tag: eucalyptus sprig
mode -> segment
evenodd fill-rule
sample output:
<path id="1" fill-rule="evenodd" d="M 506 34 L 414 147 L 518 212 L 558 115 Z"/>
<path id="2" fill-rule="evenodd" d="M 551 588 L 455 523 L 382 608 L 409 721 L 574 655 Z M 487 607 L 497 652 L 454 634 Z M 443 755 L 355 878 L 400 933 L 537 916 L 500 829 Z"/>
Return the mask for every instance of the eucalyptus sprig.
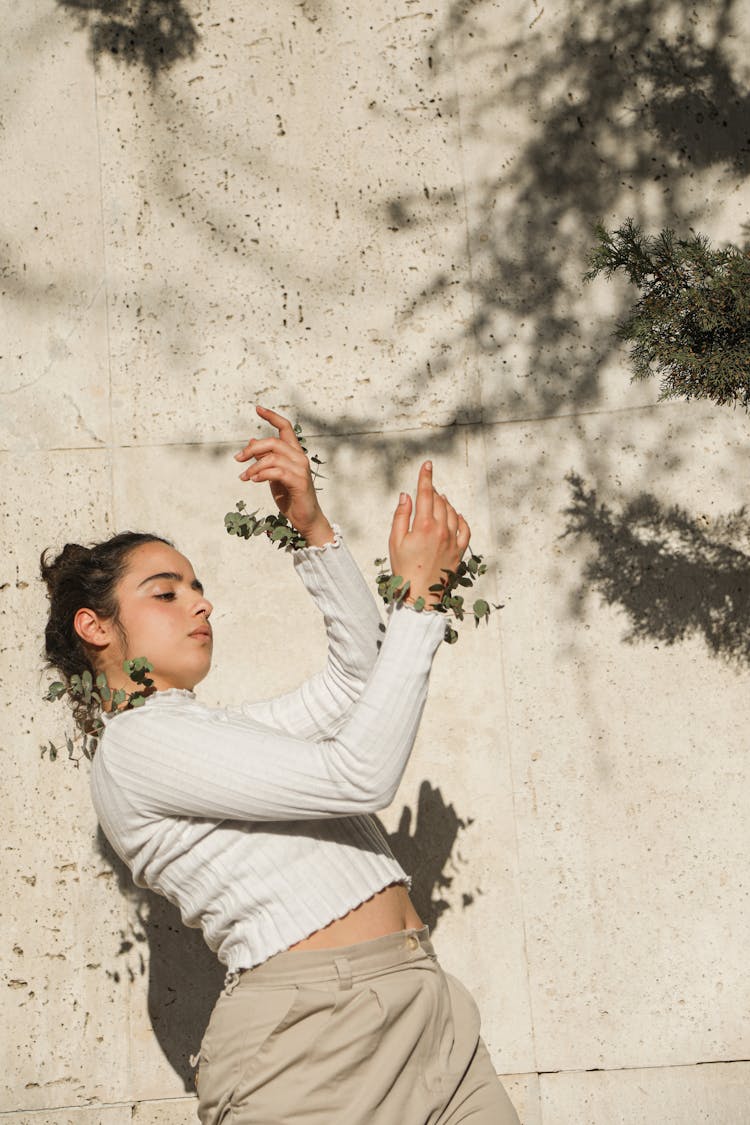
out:
<path id="1" fill-rule="evenodd" d="M 241 500 L 236 503 L 236 510 L 225 515 L 224 522 L 227 533 L 246 539 L 264 534 L 278 547 L 290 550 L 302 549 L 308 545 L 306 540 L 279 510 L 274 514 L 258 515 L 259 509 L 247 513 L 247 504 Z M 315 483 L 321 475 L 320 468 L 324 463 L 315 453 L 308 457 L 313 468 L 312 476 Z M 294 430 L 303 452 L 308 453 L 299 423 L 294 423 Z"/>
<path id="2" fill-rule="evenodd" d="M 75 739 L 66 734 L 65 741 L 68 757 L 77 765 L 79 760 L 74 753 L 76 740 L 80 738 L 83 755 L 90 760 L 93 756 L 104 726 L 101 715 L 105 704 L 109 704 L 111 714 L 140 707 L 154 691 L 154 682 L 149 675 L 154 668 L 144 656 L 123 662 L 123 670 L 132 682 L 137 685 L 136 690 L 129 692 L 123 688 L 111 689 L 104 673 L 100 673 L 94 678 L 89 670 L 71 676 L 67 685 L 60 681 L 51 682 L 44 697 L 45 701 L 54 702 L 67 697 L 73 704 L 93 709 L 85 727 Z M 42 757 L 48 752 L 50 760 L 55 761 L 61 750 L 50 741 L 48 746 L 42 747 Z"/>
<path id="3" fill-rule="evenodd" d="M 486 572 L 487 566 L 482 556 L 471 552 L 468 559 L 461 561 L 455 571 L 443 569 L 444 579 L 429 588 L 430 593 L 440 594 L 440 598 L 432 602 L 432 611 L 452 615 L 456 621 L 462 622 L 467 612 L 464 595 L 455 593 L 458 588 L 471 588 L 477 579 Z M 378 593 L 386 604 L 402 602 L 408 595 L 410 583 L 401 576 L 389 573 L 384 569 L 387 559 L 380 558 L 375 560 L 375 565 L 380 569 L 376 578 Z M 474 600 L 471 611 L 477 627 L 482 620 L 488 621 L 491 609 L 501 609 L 503 605 L 492 605 L 483 598 Z M 450 645 L 458 640 L 458 631 L 446 621 L 444 640 Z M 426 599 L 420 595 L 411 605 L 416 612 L 422 612 L 426 605 Z"/>

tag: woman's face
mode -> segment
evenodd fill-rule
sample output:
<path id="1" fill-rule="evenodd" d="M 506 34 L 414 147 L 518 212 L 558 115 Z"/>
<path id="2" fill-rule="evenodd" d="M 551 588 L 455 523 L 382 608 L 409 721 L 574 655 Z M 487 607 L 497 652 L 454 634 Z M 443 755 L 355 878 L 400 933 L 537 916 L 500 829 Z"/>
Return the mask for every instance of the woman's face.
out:
<path id="1" fill-rule="evenodd" d="M 122 660 L 144 657 L 154 666 L 151 676 L 157 689 L 180 688 L 191 690 L 206 676 L 210 668 L 213 642 L 209 619 L 213 606 L 207 599 L 189 561 L 175 549 L 161 542 L 149 542 L 134 549 L 129 556 L 127 569 L 116 588 L 119 610 L 119 621 L 128 639 L 123 652 L 121 643 L 117 656 L 121 668 Z"/>

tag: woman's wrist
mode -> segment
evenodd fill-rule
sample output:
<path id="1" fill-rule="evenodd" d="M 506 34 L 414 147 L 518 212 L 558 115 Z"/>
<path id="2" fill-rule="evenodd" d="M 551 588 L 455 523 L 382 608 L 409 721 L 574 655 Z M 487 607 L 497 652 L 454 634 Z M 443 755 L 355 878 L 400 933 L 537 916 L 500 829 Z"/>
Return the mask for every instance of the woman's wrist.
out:
<path id="1" fill-rule="evenodd" d="M 310 527 L 296 527 L 297 531 L 304 537 L 308 546 L 321 547 L 334 541 L 335 537 L 334 531 L 332 526 L 322 511 Z"/>

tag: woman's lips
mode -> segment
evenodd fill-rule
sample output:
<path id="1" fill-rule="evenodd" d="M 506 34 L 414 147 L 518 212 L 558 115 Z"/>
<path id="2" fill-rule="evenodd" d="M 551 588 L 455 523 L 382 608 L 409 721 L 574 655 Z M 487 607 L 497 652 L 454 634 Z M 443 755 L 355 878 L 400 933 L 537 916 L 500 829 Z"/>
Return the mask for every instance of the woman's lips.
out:
<path id="1" fill-rule="evenodd" d="M 204 628 L 200 628 L 193 631 L 188 635 L 192 637 L 203 638 L 210 640 L 212 639 L 212 630 Z"/>

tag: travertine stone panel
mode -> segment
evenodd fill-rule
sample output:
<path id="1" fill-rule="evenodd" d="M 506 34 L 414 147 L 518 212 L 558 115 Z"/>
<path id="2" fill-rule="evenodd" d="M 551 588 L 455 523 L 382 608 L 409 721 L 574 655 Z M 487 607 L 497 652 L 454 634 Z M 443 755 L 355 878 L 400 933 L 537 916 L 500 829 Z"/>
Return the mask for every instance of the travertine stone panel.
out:
<path id="1" fill-rule="evenodd" d="M 542 1125 L 648 1125 L 656 1121 L 665 1125 L 745 1125 L 750 1097 L 750 1064 L 727 1063 L 667 1068 L 657 1067 L 639 1070 L 541 1075 Z"/>
<path id="2" fill-rule="evenodd" d="M 743 871 L 750 837 L 746 792 L 748 776 L 743 706 L 747 654 L 744 598 L 748 533 L 744 488 L 745 434 L 733 413 L 676 405 L 637 413 L 496 427 L 488 460 L 501 574 L 501 645 L 507 700 L 534 1031 L 539 1070 L 654 1065 L 747 1057 L 748 977 L 739 935 L 749 923 Z M 579 494 L 565 477 L 580 473 Z"/>
<path id="3" fill-rule="evenodd" d="M 366 11 L 330 6 L 318 11 L 219 4 L 197 26 L 201 36 L 195 56 L 147 87 L 105 61 L 100 82 L 101 133 L 107 250 L 112 296 L 111 323 L 115 425 L 124 441 L 224 439 L 245 403 L 270 394 L 281 405 L 299 402 L 317 423 L 340 430 L 445 421 L 477 414 L 473 362 L 466 345 L 432 348 L 437 325 L 462 324 L 469 311 L 465 252 L 451 233 L 464 228 L 455 116 L 442 111 L 450 76 L 437 84 L 430 71 L 430 44 L 436 14 L 429 9 L 395 15 L 392 6 L 380 1 Z M 430 375 L 450 361 L 451 379 L 433 387 Z"/>
<path id="4" fill-rule="evenodd" d="M 574 0 L 539 3 L 482 1 L 437 13 L 433 72 L 454 69 L 464 175 L 472 299 L 472 318 L 460 326 L 448 325 L 438 339 L 472 336 L 481 375 L 484 419 L 543 417 L 580 410 L 627 408 L 655 401 L 659 382 L 631 383 L 624 352 L 613 331 L 636 294 L 620 280 L 586 285 L 583 279 L 597 221 L 615 228 L 631 215 L 651 233 L 670 225 L 683 237 L 695 229 L 721 241 L 741 242 L 748 201 L 746 178 L 750 155 L 744 121 L 748 87 L 744 62 L 750 42 L 744 5 L 703 3 L 690 10 L 659 3 L 613 5 Z"/>
<path id="5" fill-rule="evenodd" d="M 520 1125 L 542 1125 L 539 1079 L 538 1074 L 525 1075 L 517 1074 L 507 1076 L 501 1075 L 501 1080 L 505 1089 L 508 1094 L 519 1117 Z"/>
<path id="6" fill-rule="evenodd" d="M 177 1058 L 185 1078 L 178 1077 L 164 1053 L 172 1047 L 186 1057 L 199 1041 L 203 1023 L 195 1024 L 193 1040 L 181 1047 L 173 1033 L 161 1049 L 148 1015 L 148 991 L 154 984 L 145 953 L 155 928 L 146 903 L 123 894 L 111 858 L 100 853 L 88 789 L 88 768 L 85 759 L 75 766 L 67 760 L 64 735 L 73 733 L 64 705 L 41 702 L 50 675 L 39 674 L 47 603 L 38 575 L 38 555 L 44 547 L 60 548 L 66 540 L 90 543 L 113 533 L 110 462 L 106 452 L 77 450 L 33 455 L 4 455 L 0 467 L 6 485 L 3 512 L 7 550 L 3 557 L 0 596 L 5 641 L 2 666 L 4 713 L 2 744 L 8 788 L 3 858 L 3 986 L 7 990 L 9 1019 L 3 1023 L 1 1055 L 5 1060 L 0 1097 L 3 1107 L 34 1109 L 97 1098 L 103 1102 L 181 1094 L 189 1072 L 184 1058 Z M 50 762 L 49 741 L 59 748 L 59 759 Z M 158 918 L 163 929 L 169 920 L 163 912 Z"/>
<path id="7" fill-rule="evenodd" d="M 109 468 L 103 451 L 72 451 L 53 454 L 3 455 L 0 465 L 4 485 L 3 514 L 5 551 L 0 566 L 0 610 L 3 626 L 2 679 L 3 715 L 2 750 L 6 788 L 2 861 L 3 987 L 7 998 L 0 1053 L 4 1060 L 0 1104 L 9 1108 L 32 1108 L 81 1102 L 90 1096 L 111 1097 L 122 1067 L 123 1045 L 127 1040 L 126 1012 L 108 975 L 116 966 L 122 904 L 93 850 L 94 817 L 89 803 L 85 762 L 77 769 L 65 759 L 64 734 L 69 725 L 64 706 L 41 702 L 47 677 L 40 674 L 42 639 L 47 604 L 38 576 L 38 556 L 44 546 L 60 547 L 66 539 L 86 542 L 109 534 Z M 52 739 L 62 749 L 60 759 L 52 763 L 39 749 Z"/>
<path id="8" fill-rule="evenodd" d="M 456 647 L 443 646 L 436 659 L 430 697 L 419 739 L 396 802 L 382 817 L 406 866 L 417 865 L 430 888 L 442 961 L 472 989 L 482 1010 L 484 1034 L 499 1071 L 529 1072 L 534 1066 L 525 969 L 509 764 L 506 751 L 502 669 L 497 659 L 497 624 L 477 630 L 468 622 Z M 241 484 L 228 448 L 212 453 L 196 447 L 121 450 L 116 461 L 118 523 L 126 527 L 137 516 L 141 525 L 167 533 L 191 559 L 214 602 L 215 666 L 200 694 L 209 702 L 265 697 L 291 687 L 319 667 L 324 654 L 322 628 L 292 572 L 291 561 L 264 540 L 240 541 L 224 533 L 222 515 L 243 495 L 250 508 L 270 509 L 265 488 Z M 382 441 L 396 488 L 385 494 L 376 469 L 381 452 L 371 453 L 358 438 L 322 439 L 310 436 L 308 446 L 325 460 L 322 502 L 329 515 L 340 522 L 367 578 L 375 580 L 374 558 L 387 552 L 388 531 L 399 488 L 413 490 L 421 457 L 408 452 L 398 436 Z M 482 439 L 463 428 L 454 450 L 443 450 L 435 462 L 435 480 L 473 520 L 478 550 L 486 549 L 490 533 Z M 485 593 L 495 601 L 493 576 L 487 575 Z M 159 490 L 148 487 L 158 477 Z"/>
<path id="9" fill-rule="evenodd" d="M 3 216 L 0 222 L 2 257 L 3 346 L 0 361 L 0 448 L 18 450 L 97 445 L 107 441 L 109 421 L 105 267 L 102 240 L 99 159 L 94 78 L 81 38 L 71 33 L 70 18 L 47 0 L 4 4 L 0 66 L 3 88 L 3 132 L 0 142 L 3 170 Z"/>

